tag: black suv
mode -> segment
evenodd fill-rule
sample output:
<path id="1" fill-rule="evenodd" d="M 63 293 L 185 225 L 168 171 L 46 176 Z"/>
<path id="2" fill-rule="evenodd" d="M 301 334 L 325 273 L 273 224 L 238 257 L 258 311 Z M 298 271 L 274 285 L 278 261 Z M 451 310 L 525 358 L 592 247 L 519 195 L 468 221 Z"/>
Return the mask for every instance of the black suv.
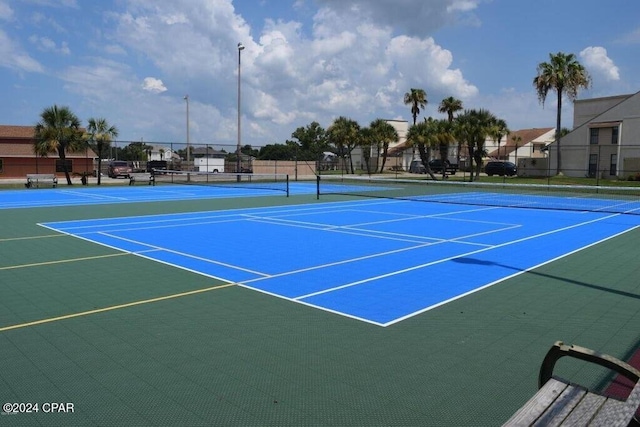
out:
<path id="1" fill-rule="evenodd" d="M 429 166 L 431 170 L 435 173 L 443 173 L 442 159 L 433 159 L 429 161 Z M 454 175 L 457 171 L 458 165 L 449 163 L 449 160 L 445 160 L 445 171 Z"/>
<path id="2" fill-rule="evenodd" d="M 485 164 L 485 173 L 489 176 L 495 175 L 504 176 L 513 176 L 517 174 L 517 169 L 515 164 L 511 162 L 492 161 Z"/>

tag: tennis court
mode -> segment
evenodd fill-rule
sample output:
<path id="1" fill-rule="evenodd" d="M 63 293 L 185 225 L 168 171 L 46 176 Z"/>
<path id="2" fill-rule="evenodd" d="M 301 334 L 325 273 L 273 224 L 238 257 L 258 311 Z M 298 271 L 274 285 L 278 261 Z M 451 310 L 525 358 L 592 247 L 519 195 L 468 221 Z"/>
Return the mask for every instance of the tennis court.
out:
<path id="1" fill-rule="evenodd" d="M 338 181 L 327 184 L 321 192 L 314 182 L 291 182 L 290 197 L 269 190 L 170 185 L 1 192 L 0 273 L 0 359 L 7 368 L 0 373 L 1 401 L 74 402 L 75 412 L 3 415 L 13 425 L 346 425 L 500 425 L 536 390 L 535 379 L 541 358 L 552 343 L 559 339 L 599 349 L 626 360 L 640 347 L 640 318 L 637 250 L 640 198 L 599 193 L 597 197 L 550 195 L 505 196 L 491 191 L 430 191 L 430 196 L 411 190 L 398 197 L 396 183 Z M 601 382 L 606 378 L 569 365 L 567 372 Z"/>

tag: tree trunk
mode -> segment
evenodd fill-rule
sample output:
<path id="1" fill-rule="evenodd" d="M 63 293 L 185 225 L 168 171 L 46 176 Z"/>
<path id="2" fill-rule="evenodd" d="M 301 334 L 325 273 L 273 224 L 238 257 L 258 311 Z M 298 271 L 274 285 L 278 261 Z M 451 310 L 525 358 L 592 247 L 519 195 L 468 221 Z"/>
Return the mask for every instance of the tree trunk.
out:
<path id="1" fill-rule="evenodd" d="M 70 172 L 68 169 L 66 161 L 66 156 L 65 154 L 64 147 L 60 147 L 58 150 L 60 160 L 62 161 L 62 165 L 66 180 L 68 185 L 72 185 L 71 177 L 70 176 Z"/>
<path id="2" fill-rule="evenodd" d="M 561 120 L 562 98 L 562 94 L 563 90 L 561 86 L 557 90 L 558 99 L 557 104 L 557 112 L 556 133 L 555 138 L 556 142 L 557 156 L 557 174 L 562 173 L 561 150 L 561 140 L 560 136 L 561 126 Z"/>

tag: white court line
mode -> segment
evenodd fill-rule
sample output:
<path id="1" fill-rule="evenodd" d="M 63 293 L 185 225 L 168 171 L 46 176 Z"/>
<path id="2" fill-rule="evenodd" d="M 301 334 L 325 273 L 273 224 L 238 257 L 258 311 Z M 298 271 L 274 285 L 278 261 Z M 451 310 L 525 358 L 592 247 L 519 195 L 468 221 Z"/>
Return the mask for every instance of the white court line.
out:
<path id="1" fill-rule="evenodd" d="M 65 194 L 69 194 L 75 196 L 80 196 L 100 200 L 116 200 L 120 201 L 125 200 L 132 200 L 128 198 L 112 196 L 102 195 L 79 191 L 69 190 L 61 190 L 58 192 Z"/>
<path id="2" fill-rule="evenodd" d="M 365 279 L 312 293 L 296 297 L 296 299 L 302 299 L 324 294 L 343 289 L 359 285 L 373 281 L 401 274 L 411 271 L 420 269 L 454 259 L 468 256 L 507 246 L 529 240 L 579 227 L 614 217 L 619 216 L 619 214 L 615 214 L 609 216 L 588 221 L 530 236 L 499 244 L 473 251 L 445 258 L 435 261 L 415 266 L 389 273 Z"/>
<path id="3" fill-rule="evenodd" d="M 443 301 L 412 313 L 406 315 L 381 325 L 384 327 L 389 326 L 428 311 L 477 292 L 509 279 L 525 273 L 556 261 L 606 241 L 622 235 L 639 228 L 640 226 L 635 226 L 633 227 L 597 241 L 559 256 L 510 275 L 499 279 L 495 281 Z"/>

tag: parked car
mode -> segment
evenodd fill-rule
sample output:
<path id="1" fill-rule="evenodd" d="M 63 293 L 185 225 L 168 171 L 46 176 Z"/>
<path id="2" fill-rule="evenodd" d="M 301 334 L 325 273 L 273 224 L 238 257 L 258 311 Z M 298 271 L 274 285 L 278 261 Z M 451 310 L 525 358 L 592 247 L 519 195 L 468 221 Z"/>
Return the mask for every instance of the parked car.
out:
<path id="1" fill-rule="evenodd" d="M 421 160 L 413 160 L 410 165 L 409 169 L 409 173 L 413 173 L 424 174 L 426 173 L 426 169 Z"/>
<path id="2" fill-rule="evenodd" d="M 430 169 L 435 173 L 443 173 L 442 159 L 432 159 L 429 163 Z M 448 173 L 454 174 L 457 172 L 458 166 L 457 164 L 450 164 L 449 160 L 445 160 L 445 171 Z"/>
<path id="3" fill-rule="evenodd" d="M 513 176 L 517 174 L 517 168 L 515 164 L 511 162 L 492 161 L 485 164 L 485 173 L 489 176 L 497 175 L 502 176 Z"/>
<path id="4" fill-rule="evenodd" d="M 130 174 L 133 173 L 133 169 L 127 161 L 110 161 L 108 168 L 108 175 L 110 178 L 125 177 L 129 177 Z"/>

